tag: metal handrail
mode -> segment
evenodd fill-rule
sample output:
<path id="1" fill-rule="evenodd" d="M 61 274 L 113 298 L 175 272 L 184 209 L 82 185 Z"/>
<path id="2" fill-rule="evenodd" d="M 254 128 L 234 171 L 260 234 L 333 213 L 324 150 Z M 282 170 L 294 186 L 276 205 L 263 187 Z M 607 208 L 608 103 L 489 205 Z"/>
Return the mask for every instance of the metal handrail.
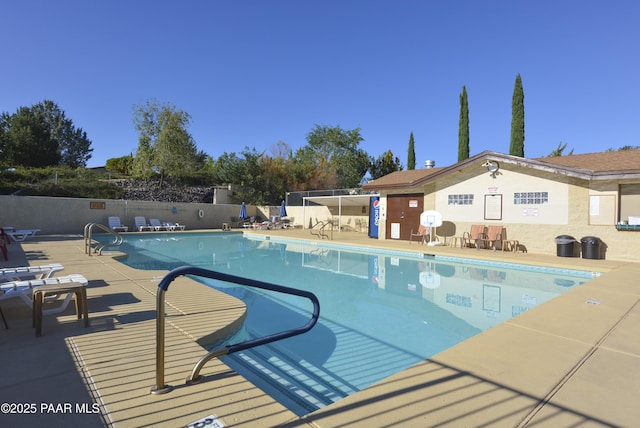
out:
<path id="1" fill-rule="evenodd" d="M 109 247 L 115 246 L 119 246 L 123 241 L 123 237 L 119 233 L 108 227 L 104 225 L 97 223 L 87 223 L 84 228 L 84 238 L 85 254 L 91 255 L 93 250 L 101 255 L 103 249 Z M 92 246 L 93 238 L 92 240 L 93 227 L 97 227 L 105 232 L 114 236 L 114 241 L 110 243 L 106 243 L 102 244 L 98 243 L 94 249 Z"/>
<path id="2" fill-rule="evenodd" d="M 172 386 L 164 384 L 164 368 L 165 310 L 165 294 L 171 282 L 179 276 L 191 275 L 233 283 L 308 298 L 313 304 L 313 313 L 310 320 L 304 326 L 227 346 L 209 353 L 199 360 L 192 371 L 191 376 L 187 379 L 187 383 L 195 383 L 202 379 L 198 374 L 206 362 L 216 357 L 229 354 L 294 336 L 307 332 L 315 325 L 319 317 L 320 309 L 319 302 L 316 296 L 310 292 L 251 279 L 190 266 L 184 266 L 175 269 L 166 274 L 158 285 L 156 316 L 156 384 L 149 390 L 153 394 L 163 394 L 172 390 Z"/>

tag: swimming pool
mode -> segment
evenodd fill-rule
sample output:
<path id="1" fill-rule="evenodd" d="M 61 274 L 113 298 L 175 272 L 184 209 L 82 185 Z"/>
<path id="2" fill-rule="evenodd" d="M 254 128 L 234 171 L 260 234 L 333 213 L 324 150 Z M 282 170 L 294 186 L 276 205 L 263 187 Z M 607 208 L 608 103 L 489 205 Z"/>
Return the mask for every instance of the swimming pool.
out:
<path id="1" fill-rule="evenodd" d="M 122 262 L 139 269 L 172 269 L 186 264 L 311 291 L 320 299 L 321 315 L 318 324 L 307 334 L 222 357 L 224 362 L 299 415 L 304 415 L 369 386 L 378 381 L 413 365 L 591 279 L 594 274 L 589 272 L 512 265 L 494 262 L 483 262 L 400 252 L 386 252 L 274 239 L 248 239 L 238 233 L 190 234 L 165 234 L 128 235 L 120 249 L 128 255 Z M 307 320 L 310 307 L 308 300 L 204 279 L 208 285 L 240 298 L 250 308 L 243 329 L 225 343 L 233 343 L 300 326 Z M 224 343 L 211 343 L 210 349 L 220 348 Z"/>

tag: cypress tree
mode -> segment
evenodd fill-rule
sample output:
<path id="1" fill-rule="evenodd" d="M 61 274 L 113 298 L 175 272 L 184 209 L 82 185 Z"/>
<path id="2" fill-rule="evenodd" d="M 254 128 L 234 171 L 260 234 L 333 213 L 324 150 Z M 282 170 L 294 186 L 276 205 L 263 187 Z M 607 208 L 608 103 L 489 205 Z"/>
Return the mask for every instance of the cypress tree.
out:
<path id="1" fill-rule="evenodd" d="M 520 74 L 518 74 L 516 78 L 512 101 L 512 113 L 511 132 L 510 149 L 509 154 L 515 156 L 524 157 L 524 142 L 525 138 L 524 127 L 524 93 Z"/>
<path id="2" fill-rule="evenodd" d="M 469 126 L 468 107 L 468 103 L 466 87 L 464 85 L 460 97 L 460 107 L 459 130 L 458 162 L 462 161 L 469 158 Z"/>
<path id="3" fill-rule="evenodd" d="M 412 132 L 411 131 L 409 140 L 408 151 L 407 166 L 407 170 L 414 170 L 415 168 L 416 163 L 415 154 L 415 150 L 414 137 Z"/>

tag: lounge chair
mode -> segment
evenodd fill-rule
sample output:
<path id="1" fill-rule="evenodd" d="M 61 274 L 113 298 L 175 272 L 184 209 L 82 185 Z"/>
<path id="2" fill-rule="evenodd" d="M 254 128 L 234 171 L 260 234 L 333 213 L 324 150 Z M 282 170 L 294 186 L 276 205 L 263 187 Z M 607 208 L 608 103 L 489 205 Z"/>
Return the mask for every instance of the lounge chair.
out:
<path id="1" fill-rule="evenodd" d="M 501 250 L 506 250 L 505 241 L 506 237 L 504 231 L 504 226 L 489 226 L 486 233 L 479 239 L 478 238 L 478 243 L 482 244 L 483 248 L 491 248 L 495 251 L 499 245 Z"/>
<path id="2" fill-rule="evenodd" d="M 128 230 L 128 226 L 124 226 L 122 225 L 119 217 L 117 216 L 111 216 L 108 218 L 108 222 L 109 226 L 113 231 L 118 232 L 127 232 Z"/>
<path id="3" fill-rule="evenodd" d="M 18 281 L 22 280 L 26 277 L 35 277 L 35 279 L 44 279 L 52 277 L 55 273 L 63 270 L 64 268 L 62 264 L 55 263 L 51 264 L 38 266 L 28 266 L 8 268 L 4 268 L 0 269 L 0 283 L 8 281 Z M 5 326 L 8 330 L 8 324 L 0 306 L 0 315 Z M 5 291 L 0 291 L 0 298 L 1 298 Z"/>
<path id="4" fill-rule="evenodd" d="M 5 234 L 12 238 L 16 242 L 23 242 L 28 239 L 36 235 L 36 233 L 40 231 L 40 229 L 22 229 L 20 230 L 5 230 Z"/>
<path id="5" fill-rule="evenodd" d="M 59 306 L 53 308 L 41 311 L 43 315 L 53 314 L 63 312 L 67 307 L 74 293 L 65 290 L 81 286 L 86 287 L 88 281 L 84 276 L 77 274 L 73 274 L 67 276 L 28 280 L 4 282 L 0 282 L 0 301 L 12 298 L 18 298 L 24 303 L 33 311 L 34 306 L 32 298 L 33 289 L 37 287 L 44 293 L 42 297 L 49 291 L 57 295 L 63 293 L 68 294 Z M 51 286 L 48 290 L 47 286 Z"/>
<path id="6" fill-rule="evenodd" d="M 472 225 L 470 232 L 464 232 L 463 237 L 463 248 L 469 247 L 473 248 L 474 247 L 479 249 L 479 242 L 485 235 L 485 225 Z"/>
<path id="7" fill-rule="evenodd" d="M 165 226 L 171 231 L 179 230 L 184 231 L 186 227 L 185 225 L 182 225 L 176 222 L 164 222 L 163 225 Z"/>
<path id="8" fill-rule="evenodd" d="M 420 239 L 421 243 L 424 244 L 429 236 L 429 228 L 421 224 L 420 226 L 419 224 L 418 230 L 414 232 L 414 229 L 411 230 L 410 235 L 410 243 L 413 241 L 414 237 L 418 239 Z"/>
<path id="9" fill-rule="evenodd" d="M 35 277 L 35 279 L 45 279 L 54 276 L 56 272 L 60 272 L 64 269 L 63 265 L 58 263 L 57 263 L 38 266 L 28 266 L 5 268 L 0 269 L 0 281 L 19 281 L 25 279 L 25 277 Z"/>
<path id="10" fill-rule="evenodd" d="M 134 220 L 135 222 L 136 229 L 140 232 L 147 231 L 153 231 L 155 228 L 151 225 L 147 224 L 146 220 L 144 216 L 136 216 Z"/>
<path id="11" fill-rule="evenodd" d="M 160 219 L 150 219 L 150 224 L 154 231 L 165 231 L 170 230 L 168 226 L 163 225 L 159 220 Z"/>

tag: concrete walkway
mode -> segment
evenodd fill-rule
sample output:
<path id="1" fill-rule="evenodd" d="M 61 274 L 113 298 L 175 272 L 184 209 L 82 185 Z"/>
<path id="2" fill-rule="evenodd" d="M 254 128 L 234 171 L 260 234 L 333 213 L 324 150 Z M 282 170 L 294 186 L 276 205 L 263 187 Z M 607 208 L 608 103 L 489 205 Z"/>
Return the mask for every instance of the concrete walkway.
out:
<path id="1" fill-rule="evenodd" d="M 9 412 L 0 414 L 2 426 L 70 426 L 165 427 L 184 426 L 213 414 L 226 426 L 266 427 L 279 426 L 341 427 L 510 426 L 635 426 L 640 417 L 635 393 L 640 386 L 640 345 L 637 330 L 640 320 L 640 264 L 518 253 L 506 253 L 373 240 L 359 233 L 334 233 L 332 244 L 365 246 L 591 270 L 607 273 L 550 301 L 362 391 L 300 419 L 215 358 L 204 367 L 205 381 L 187 387 L 184 382 L 195 362 L 207 352 L 199 345 L 217 334 L 224 335 L 242 320 L 246 310 L 242 302 L 185 278 L 179 278 L 166 294 L 166 382 L 175 388 L 165 395 L 148 394 L 155 381 L 155 313 L 157 284 L 166 272 L 133 270 L 109 256 L 86 256 L 81 237 L 39 236 L 21 244 L 10 244 L 10 259 L 3 266 L 59 262 L 65 265 L 65 273 L 81 273 L 90 280 L 88 289 L 91 326 L 85 329 L 75 316 L 72 305 L 61 315 L 44 317 L 43 336 L 35 338 L 29 309 L 17 299 L 1 301 L 10 329 L 0 328 L 0 359 L 3 363 L 0 384 L 0 403 L 14 403 Z M 249 231 L 292 239 L 311 239 L 307 230 Z"/>

